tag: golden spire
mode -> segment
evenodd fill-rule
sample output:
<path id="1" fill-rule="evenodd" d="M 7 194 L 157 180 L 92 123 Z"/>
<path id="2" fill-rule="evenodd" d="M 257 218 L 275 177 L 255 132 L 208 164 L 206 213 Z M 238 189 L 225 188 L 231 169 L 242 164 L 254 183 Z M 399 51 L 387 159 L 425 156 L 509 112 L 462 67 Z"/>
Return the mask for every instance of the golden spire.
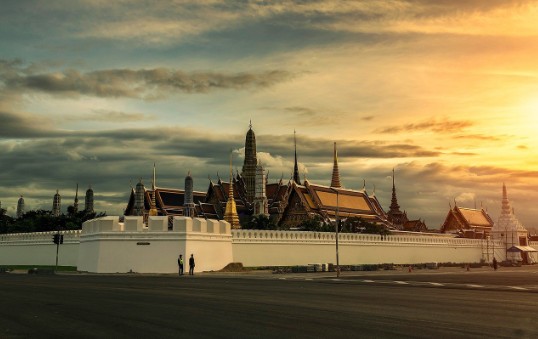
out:
<path id="1" fill-rule="evenodd" d="M 151 204 L 149 214 L 149 216 L 157 216 L 158 214 L 158 212 L 156 206 L 156 167 L 154 162 L 153 173 L 152 187 Z"/>
<path id="2" fill-rule="evenodd" d="M 338 159 L 336 146 L 336 142 L 334 142 L 334 159 L 332 177 L 331 183 L 330 187 L 336 188 L 340 188 L 341 187 L 339 171 L 338 166 Z"/>
<path id="3" fill-rule="evenodd" d="M 237 229 L 241 228 L 239 222 L 235 200 L 233 194 L 233 179 L 232 156 L 232 151 L 230 151 L 230 179 L 228 196 L 228 200 L 226 204 L 226 208 L 224 216 L 225 221 L 229 222 L 232 229 Z"/>

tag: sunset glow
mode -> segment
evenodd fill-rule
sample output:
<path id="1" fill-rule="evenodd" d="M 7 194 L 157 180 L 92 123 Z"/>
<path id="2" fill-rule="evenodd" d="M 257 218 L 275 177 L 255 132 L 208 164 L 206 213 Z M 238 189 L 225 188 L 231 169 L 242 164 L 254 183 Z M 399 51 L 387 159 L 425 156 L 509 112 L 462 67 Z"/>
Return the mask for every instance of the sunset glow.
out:
<path id="1" fill-rule="evenodd" d="M 76 182 L 84 188 L 93 185 L 97 210 L 120 215 L 126 205 L 131 183 L 141 177 L 149 183 L 153 162 L 157 164 L 159 186 L 181 188 L 186 173 L 191 170 L 196 190 L 206 191 L 209 177 L 226 174 L 229 148 L 236 150 L 235 167 L 240 167 L 245 135 L 251 119 L 261 158 L 269 172 L 269 180 L 288 179 L 293 168 L 293 130 L 297 130 L 298 154 L 302 174 L 315 183 L 330 183 L 333 141 L 337 141 L 342 182 L 347 188 L 361 189 L 365 178 L 367 191 L 375 191 L 384 208 L 390 204 L 393 167 L 395 171 L 399 203 L 412 218 L 424 218 L 429 228 L 439 228 L 454 200 L 467 207 L 483 204 L 495 221 L 499 216 L 502 182 L 506 184 L 519 219 L 529 229 L 538 228 L 538 24 L 538 2 L 393 0 L 369 2 L 357 1 L 237 1 L 108 2 L 91 1 L 5 2 L 0 7 L 0 202 L 13 215 L 17 199 L 22 193 L 29 208 L 49 208 L 57 188 L 67 203 L 73 199 Z"/>

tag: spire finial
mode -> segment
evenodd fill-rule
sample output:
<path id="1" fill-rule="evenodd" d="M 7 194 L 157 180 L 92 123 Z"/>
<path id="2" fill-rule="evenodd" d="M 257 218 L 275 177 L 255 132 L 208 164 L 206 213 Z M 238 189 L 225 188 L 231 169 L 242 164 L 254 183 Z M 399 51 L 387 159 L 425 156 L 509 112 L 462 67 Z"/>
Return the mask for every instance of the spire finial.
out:
<path id="1" fill-rule="evenodd" d="M 392 196 L 390 208 L 390 211 L 397 212 L 399 211 L 400 206 L 398 205 L 396 192 L 395 183 L 395 170 L 393 167 L 392 172 L 392 184 L 393 182 L 392 189 Z"/>
<path id="2" fill-rule="evenodd" d="M 300 179 L 298 167 L 297 152 L 296 133 L 295 128 L 294 130 L 294 164 L 293 179 L 296 183 L 300 184 Z"/>
<path id="3" fill-rule="evenodd" d="M 152 185 L 152 189 L 155 190 L 156 186 L 156 165 L 154 161 L 153 170 L 153 176 Z"/>
<path id="4" fill-rule="evenodd" d="M 252 121 L 250 118 L 249 123 L 249 129 L 252 129 Z"/>
<path id="5" fill-rule="evenodd" d="M 507 189 L 505 184 L 503 181 L 503 190 L 502 205 L 501 214 L 506 215 L 513 214 L 513 213 L 510 202 L 509 202 L 507 194 Z"/>
<path id="6" fill-rule="evenodd" d="M 337 153 L 336 142 L 334 142 L 333 164 L 333 168 L 331 184 L 330 187 L 339 188 L 341 187 L 339 171 L 338 166 L 338 157 Z"/>

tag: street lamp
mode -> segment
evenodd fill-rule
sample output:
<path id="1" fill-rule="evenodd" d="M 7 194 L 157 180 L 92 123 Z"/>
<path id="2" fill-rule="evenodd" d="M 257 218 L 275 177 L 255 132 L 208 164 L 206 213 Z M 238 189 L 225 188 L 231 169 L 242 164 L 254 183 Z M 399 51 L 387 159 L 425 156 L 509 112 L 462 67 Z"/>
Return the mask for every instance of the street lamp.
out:
<path id="1" fill-rule="evenodd" d="M 339 256 L 338 244 L 339 232 L 339 191 L 334 188 L 330 187 L 331 190 L 336 193 L 337 197 L 336 204 L 336 216 L 335 214 L 336 223 L 335 227 L 336 233 L 336 265 L 337 279 L 340 275 Z"/>

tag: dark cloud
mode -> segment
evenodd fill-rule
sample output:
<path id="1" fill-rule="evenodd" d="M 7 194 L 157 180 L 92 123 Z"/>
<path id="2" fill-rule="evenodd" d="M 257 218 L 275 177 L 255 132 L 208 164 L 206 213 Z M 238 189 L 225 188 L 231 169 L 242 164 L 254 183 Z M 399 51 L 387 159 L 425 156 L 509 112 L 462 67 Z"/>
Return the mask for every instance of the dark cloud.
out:
<path id="1" fill-rule="evenodd" d="M 269 87 L 292 78 L 293 74 L 284 70 L 274 70 L 258 72 L 225 73 L 213 72 L 186 72 L 179 70 L 161 68 L 132 70 L 134 69 L 112 69 L 87 72 L 82 72 L 72 69 L 56 72 L 28 74 L 18 61 L 5 61 L 1 65 L 0 80 L 8 91 L 37 91 L 59 95 L 85 95 L 101 97 L 125 97 L 153 99 L 179 92 L 184 93 L 205 93 L 216 90 L 225 89 L 245 90 Z"/>
<path id="2" fill-rule="evenodd" d="M 429 131 L 439 133 L 452 133 L 457 132 L 468 127 L 475 125 L 475 122 L 466 120 L 462 120 L 458 121 L 454 120 L 445 120 L 441 121 L 433 120 L 429 120 L 423 122 L 406 124 L 402 125 L 384 127 L 376 130 L 374 132 L 387 134 L 392 133 L 401 133 L 421 131 Z"/>
<path id="3" fill-rule="evenodd" d="M 49 121 L 22 113 L 14 113 L 2 111 L 0 109 L 0 139 L 6 139 L 33 138 L 57 136 L 62 133 L 54 131 Z"/>
<path id="4" fill-rule="evenodd" d="M 73 120 L 85 120 L 96 121 L 119 122 L 125 122 L 140 121 L 149 120 L 153 118 L 151 115 L 141 113 L 129 112 L 114 111 L 103 109 L 94 109 L 91 114 L 80 116 L 73 117 L 67 118 Z"/>

